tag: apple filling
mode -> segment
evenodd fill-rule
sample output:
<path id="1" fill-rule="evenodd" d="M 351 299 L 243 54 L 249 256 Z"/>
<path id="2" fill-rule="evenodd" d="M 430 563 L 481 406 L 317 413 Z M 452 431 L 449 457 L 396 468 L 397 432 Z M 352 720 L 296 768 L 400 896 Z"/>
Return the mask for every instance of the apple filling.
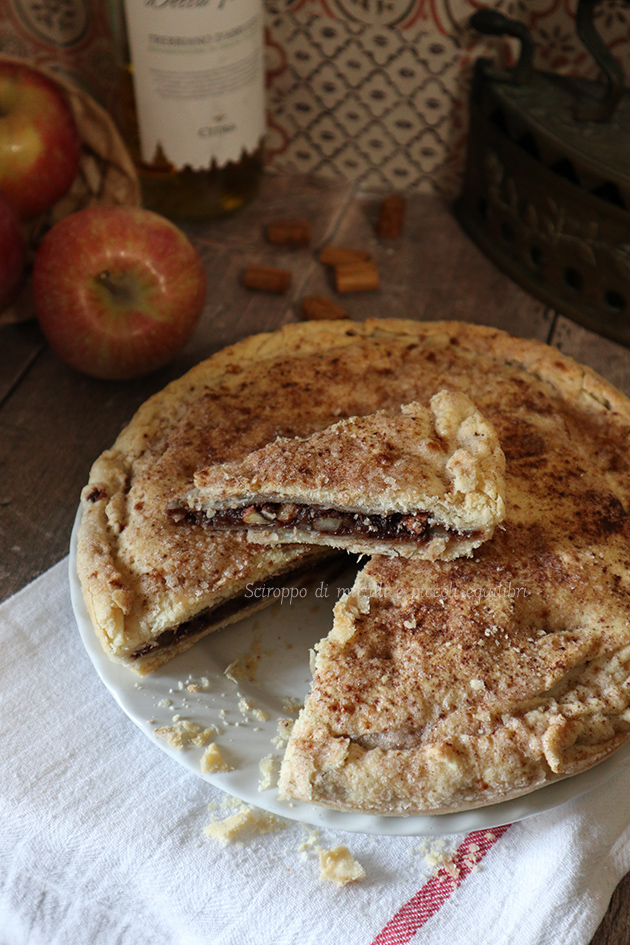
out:
<path id="1" fill-rule="evenodd" d="M 394 512 L 386 515 L 348 511 L 288 502 L 267 502 L 243 507 L 204 511 L 195 511 L 179 508 L 170 511 L 174 520 L 203 525 L 215 530 L 248 529 L 298 529 L 321 535 L 363 537 L 377 540 L 427 542 L 438 532 L 447 532 L 462 538 L 471 537 L 469 533 L 457 532 L 431 522 L 429 513 L 422 511 L 407 513 Z"/>

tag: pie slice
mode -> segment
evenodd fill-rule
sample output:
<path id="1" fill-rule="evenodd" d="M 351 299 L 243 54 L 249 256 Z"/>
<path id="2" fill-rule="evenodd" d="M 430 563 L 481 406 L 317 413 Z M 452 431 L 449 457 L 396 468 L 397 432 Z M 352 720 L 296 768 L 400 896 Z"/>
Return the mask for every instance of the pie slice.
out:
<path id="1" fill-rule="evenodd" d="M 174 517 L 201 524 L 216 532 L 247 532 L 248 540 L 272 545 L 292 543 L 330 546 L 358 553 L 397 555 L 447 560 L 470 553 L 491 535 L 504 516 L 505 460 L 495 430 L 464 393 L 444 390 L 432 397 L 429 409 L 414 401 L 394 411 L 380 411 L 364 417 L 350 417 L 306 438 L 278 439 L 240 461 L 211 466 L 194 474 L 195 486 L 171 512 Z"/>

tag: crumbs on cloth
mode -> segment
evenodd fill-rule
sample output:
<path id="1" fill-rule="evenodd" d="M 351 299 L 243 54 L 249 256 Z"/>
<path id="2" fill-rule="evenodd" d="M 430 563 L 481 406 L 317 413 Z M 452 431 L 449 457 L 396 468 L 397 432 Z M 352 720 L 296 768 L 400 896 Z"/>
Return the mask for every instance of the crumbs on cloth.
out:
<path id="1" fill-rule="evenodd" d="M 202 829 L 209 838 L 216 840 L 224 845 L 241 841 L 245 835 L 264 834 L 282 829 L 286 826 L 286 821 L 268 812 L 257 809 L 250 805 L 242 804 L 236 813 L 220 820 L 215 820 Z"/>

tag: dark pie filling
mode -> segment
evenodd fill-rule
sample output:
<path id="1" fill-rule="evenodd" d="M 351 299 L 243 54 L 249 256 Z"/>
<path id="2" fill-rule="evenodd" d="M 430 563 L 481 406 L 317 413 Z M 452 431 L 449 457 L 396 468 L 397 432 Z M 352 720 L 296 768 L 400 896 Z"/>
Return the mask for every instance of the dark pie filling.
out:
<path id="1" fill-rule="evenodd" d="M 218 530 L 253 528 L 287 528 L 300 527 L 311 531 L 338 536 L 351 535 L 390 540 L 426 542 L 435 534 L 436 526 L 429 523 L 429 514 L 425 512 L 380 515 L 348 512 L 294 503 L 268 503 L 218 510 L 209 517 L 205 512 L 178 507 L 169 508 L 168 514 L 176 524 L 202 525 Z M 202 634 L 209 624 L 223 622 L 251 606 L 252 602 L 306 572 L 309 567 L 303 567 L 277 577 L 248 585 L 248 591 L 214 607 L 207 608 L 189 620 L 175 627 L 166 629 L 154 639 L 131 654 L 130 660 L 139 659 L 158 649 L 170 646 L 182 639 Z M 458 532 L 438 525 L 441 531 L 462 539 L 477 537 L 475 532 Z"/>
<path id="2" fill-rule="evenodd" d="M 201 635 L 211 623 L 222 623 L 241 612 L 250 608 L 262 599 L 271 597 L 271 592 L 304 575 L 311 569 L 312 563 L 294 569 L 275 578 L 248 584 L 246 591 L 214 607 L 208 607 L 190 619 L 177 626 L 164 630 L 156 638 L 130 654 L 129 659 L 136 660 L 146 656 L 154 651 L 168 647 L 185 638 Z"/>
<path id="3" fill-rule="evenodd" d="M 438 529 L 460 538 L 472 538 L 472 533 L 456 531 L 430 523 L 428 512 L 379 514 L 357 513 L 294 503 L 267 502 L 262 504 L 254 504 L 244 507 L 222 509 L 209 513 L 181 508 L 173 509 L 170 514 L 175 521 L 207 526 L 214 530 L 296 528 L 323 535 L 366 537 L 376 540 L 428 542 Z"/>

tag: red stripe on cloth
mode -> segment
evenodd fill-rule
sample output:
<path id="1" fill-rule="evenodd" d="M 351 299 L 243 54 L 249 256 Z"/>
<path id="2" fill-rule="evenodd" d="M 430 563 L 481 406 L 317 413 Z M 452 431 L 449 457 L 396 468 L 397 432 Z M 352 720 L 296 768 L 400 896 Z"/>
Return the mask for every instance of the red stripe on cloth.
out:
<path id="1" fill-rule="evenodd" d="M 446 868 L 442 867 L 392 918 L 375 938 L 370 945 L 406 945 L 415 934 L 442 906 L 503 834 L 508 830 L 510 825 L 506 825 L 488 830 L 476 831 L 467 836 L 452 857 Z"/>

